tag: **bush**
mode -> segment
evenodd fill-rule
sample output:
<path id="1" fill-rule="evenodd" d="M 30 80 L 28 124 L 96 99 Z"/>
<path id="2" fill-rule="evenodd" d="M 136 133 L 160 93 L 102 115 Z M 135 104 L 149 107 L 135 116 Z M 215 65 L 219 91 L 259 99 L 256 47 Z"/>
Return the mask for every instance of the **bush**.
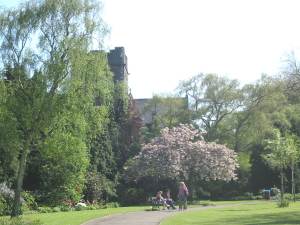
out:
<path id="1" fill-rule="evenodd" d="M 278 201 L 277 203 L 278 207 L 282 208 L 290 206 L 289 205 L 289 200 L 285 199 L 282 200 L 284 201 Z"/>
<path id="2" fill-rule="evenodd" d="M 14 195 L 14 191 L 7 186 L 6 183 L 1 183 L 0 186 L 0 216 L 3 215 L 9 215 L 11 211 L 13 203 Z"/>
<path id="3" fill-rule="evenodd" d="M 0 225 L 43 225 L 41 221 L 37 220 L 32 221 L 21 219 L 23 218 L 16 218 L 12 219 L 8 218 L 0 218 Z"/>
<path id="4" fill-rule="evenodd" d="M 103 175 L 98 173 L 97 171 L 89 171 L 87 175 L 86 181 L 84 194 L 87 200 L 91 202 L 107 199 L 107 198 L 110 199 L 117 196 L 116 191 L 116 183 Z"/>
<path id="5" fill-rule="evenodd" d="M 31 210 L 37 210 L 38 208 L 38 204 L 36 202 L 34 195 L 32 193 L 25 191 L 23 193 L 22 191 L 22 196 L 26 204 L 30 211 Z"/>
<path id="6" fill-rule="evenodd" d="M 277 203 L 278 207 L 282 208 L 290 206 L 289 205 L 289 203 L 292 195 L 290 194 L 284 194 L 283 199 L 282 201 L 279 195 L 278 197 L 278 201 Z"/>
<path id="7" fill-rule="evenodd" d="M 102 209 L 107 208 L 107 206 L 100 202 L 96 204 L 91 205 L 95 207 L 97 208 L 95 209 Z"/>
<path id="8" fill-rule="evenodd" d="M 295 198 L 296 200 L 300 200 L 300 193 L 296 193 L 298 194 L 295 194 Z"/>
<path id="9" fill-rule="evenodd" d="M 262 200 L 263 198 L 263 196 L 259 195 L 254 195 L 256 196 L 252 196 L 251 200 Z"/>
<path id="10" fill-rule="evenodd" d="M 289 193 L 285 193 L 284 195 L 284 199 L 288 200 L 289 201 L 293 201 L 293 195 Z M 280 198 L 280 195 L 277 196 Z"/>
<path id="11" fill-rule="evenodd" d="M 88 210 L 96 210 L 98 208 L 94 205 L 90 205 L 85 208 Z"/>
<path id="12" fill-rule="evenodd" d="M 106 206 L 108 208 L 118 208 L 119 207 L 119 203 L 117 202 L 109 202 L 111 203 L 107 203 Z"/>
<path id="13" fill-rule="evenodd" d="M 230 198 L 230 200 L 238 201 L 247 200 L 252 200 L 252 198 L 248 196 L 238 196 Z"/>
<path id="14" fill-rule="evenodd" d="M 38 212 L 43 213 L 49 213 L 53 212 L 52 208 L 48 207 L 38 207 Z"/>
<path id="15" fill-rule="evenodd" d="M 3 216 L 9 214 L 9 207 L 4 197 L 0 195 L 0 216 Z"/>
<path id="16" fill-rule="evenodd" d="M 59 207 L 61 211 L 65 212 L 73 210 L 72 209 L 72 208 L 66 205 L 63 205 Z"/>
<path id="17" fill-rule="evenodd" d="M 22 202 L 21 211 L 22 213 L 30 211 L 30 209 L 26 202 L 24 202 L 23 204 Z"/>
<path id="18" fill-rule="evenodd" d="M 147 196 L 144 191 L 143 189 L 139 188 L 129 188 L 125 190 L 123 190 L 122 194 L 118 195 L 120 196 L 121 203 L 125 205 L 135 205 L 140 204 L 145 202 L 146 200 L 145 196 Z"/>
<path id="19" fill-rule="evenodd" d="M 32 210 L 31 210 L 27 211 L 25 211 L 24 210 L 23 215 L 33 214 L 36 214 L 40 212 Z"/>
<path id="20" fill-rule="evenodd" d="M 53 209 L 52 207 L 52 212 L 60 212 L 61 211 L 60 207 L 54 207 Z"/>
<path id="21" fill-rule="evenodd" d="M 82 211 L 87 209 L 88 208 L 80 205 L 76 205 L 78 206 L 75 206 L 75 210 L 78 211 Z"/>

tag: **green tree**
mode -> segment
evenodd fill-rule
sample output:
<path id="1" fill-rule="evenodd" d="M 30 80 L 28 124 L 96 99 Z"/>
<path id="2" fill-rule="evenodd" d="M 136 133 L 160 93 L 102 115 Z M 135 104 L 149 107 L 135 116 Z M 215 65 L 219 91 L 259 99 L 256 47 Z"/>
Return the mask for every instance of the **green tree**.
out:
<path id="1" fill-rule="evenodd" d="M 280 105 L 286 105 L 286 99 L 283 93 L 283 90 L 276 80 L 267 76 L 263 76 L 256 84 L 245 84 L 241 90 L 242 98 L 241 105 L 242 103 L 242 109 L 235 112 L 228 119 L 225 129 L 232 130 L 232 135 L 233 139 L 232 144 L 232 148 L 238 152 L 243 151 L 247 151 L 251 145 L 255 145 L 261 142 L 265 135 L 273 127 L 272 114 L 276 112 L 279 113 L 283 113 L 283 110 L 278 110 Z M 258 123 L 255 121 L 261 121 Z"/>
<path id="2" fill-rule="evenodd" d="M 299 161 L 300 157 L 299 147 L 299 143 L 296 136 L 294 135 L 287 135 L 286 140 L 286 146 L 288 153 L 288 158 L 289 166 L 291 170 L 291 175 L 292 189 L 292 193 L 294 201 L 296 200 L 295 197 L 296 188 L 295 181 L 295 172 L 296 166 Z"/>
<path id="3" fill-rule="evenodd" d="M 284 200 L 284 171 L 289 165 L 290 160 L 289 147 L 287 146 L 287 142 L 285 138 L 281 136 L 280 132 L 277 128 L 273 130 L 274 136 L 272 139 L 267 139 L 267 145 L 266 147 L 271 150 L 271 152 L 265 155 L 265 160 L 274 168 L 278 169 L 280 173 L 281 186 L 281 190 L 280 197 L 282 203 Z"/>
<path id="4" fill-rule="evenodd" d="M 207 132 L 206 136 L 206 140 L 211 141 L 217 141 L 220 136 L 220 127 L 225 119 L 242 107 L 241 101 L 242 97 L 237 80 L 233 80 L 213 74 L 202 74 L 195 76 L 189 80 L 182 82 L 181 83 L 178 88 L 180 93 L 188 97 L 189 102 L 189 106 L 192 111 L 192 119 L 199 124 L 199 126 Z"/>
<path id="5" fill-rule="evenodd" d="M 20 215 L 20 196 L 29 155 L 34 152 L 38 152 L 43 156 L 45 161 L 44 168 L 45 174 L 64 189 L 63 193 L 76 200 L 79 196 L 83 187 L 84 175 L 88 164 L 87 150 L 89 146 L 90 140 L 101 127 L 101 123 L 96 121 L 107 113 L 104 108 L 95 108 L 95 96 L 107 88 L 103 88 L 102 78 L 106 76 L 100 68 L 102 60 L 98 56 L 94 56 L 89 53 L 94 35 L 99 33 L 103 36 L 102 21 L 96 18 L 97 4 L 89 1 L 74 0 L 70 1 L 62 0 L 47 0 L 37 3 L 28 2 L 15 9 L 2 11 L 0 16 L 1 46 L 1 55 L 3 59 L 3 70 L 2 75 L 5 85 L 7 96 L 1 111 L 5 111 L 10 119 L 3 126 L 10 130 L 12 136 L 8 139 L 9 144 L 1 143 L 4 148 L 10 148 L 15 154 L 14 158 L 18 163 L 16 170 L 15 198 L 12 216 Z M 34 48 L 31 42 L 32 38 L 39 39 L 39 44 Z M 108 79 L 112 78 L 108 74 Z"/>
<path id="6" fill-rule="evenodd" d="M 170 127 L 170 128 L 178 125 L 181 123 L 185 123 L 189 122 L 189 117 L 188 102 L 187 98 L 182 98 L 178 96 L 168 95 L 155 95 L 149 103 L 149 104 L 145 106 L 145 111 L 151 111 L 152 114 L 153 112 L 154 120 L 157 120 L 160 129 L 166 127 Z"/>
<path id="7" fill-rule="evenodd" d="M 286 93 L 289 98 L 290 101 L 299 103 L 300 99 L 299 93 L 300 89 L 300 65 L 298 60 L 296 57 L 294 52 L 290 52 L 292 53 L 288 54 L 285 60 L 283 73 L 285 82 L 285 89 Z"/>

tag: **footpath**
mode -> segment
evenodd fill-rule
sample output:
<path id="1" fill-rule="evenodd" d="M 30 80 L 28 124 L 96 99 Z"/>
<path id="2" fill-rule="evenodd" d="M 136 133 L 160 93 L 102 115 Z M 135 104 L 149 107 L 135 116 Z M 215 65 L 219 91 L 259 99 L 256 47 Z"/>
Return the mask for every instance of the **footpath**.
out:
<path id="1" fill-rule="evenodd" d="M 83 225 L 159 225 L 162 220 L 177 213 L 181 213 L 181 212 L 174 210 L 163 210 L 161 211 L 147 211 L 133 212 L 115 215 L 109 216 L 104 217 L 88 221 L 82 224 Z M 206 210 L 212 208 L 223 208 L 227 207 L 241 205 L 239 204 L 229 204 L 231 205 L 209 206 L 202 206 L 188 209 L 188 211 L 192 211 L 196 210 L 199 211 Z"/>

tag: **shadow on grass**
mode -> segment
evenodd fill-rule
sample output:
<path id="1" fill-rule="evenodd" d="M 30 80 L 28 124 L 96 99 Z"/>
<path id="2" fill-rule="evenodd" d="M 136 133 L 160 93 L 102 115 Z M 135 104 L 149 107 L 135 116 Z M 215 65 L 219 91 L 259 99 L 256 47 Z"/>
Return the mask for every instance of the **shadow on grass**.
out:
<path id="1" fill-rule="evenodd" d="M 238 215 L 234 217 L 228 218 L 222 218 L 222 221 L 217 221 L 221 224 L 233 225 L 237 224 L 250 225 L 284 225 L 291 225 L 295 224 L 299 225 L 300 223 L 300 212 L 282 212 L 278 213 L 274 213 L 276 214 L 271 213 L 267 213 L 259 215 Z"/>

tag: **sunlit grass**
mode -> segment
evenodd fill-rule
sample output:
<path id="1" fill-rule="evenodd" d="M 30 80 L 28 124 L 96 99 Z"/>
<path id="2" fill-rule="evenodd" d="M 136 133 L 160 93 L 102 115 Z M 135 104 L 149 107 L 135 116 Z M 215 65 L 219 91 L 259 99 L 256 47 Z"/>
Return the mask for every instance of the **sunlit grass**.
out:
<path id="1" fill-rule="evenodd" d="M 82 224 L 82 223 L 92 219 L 115 214 L 130 212 L 135 211 L 141 211 L 146 209 L 146 207 L 121 207 L 117 208 L 113 208 L 94 210 L 75 211 L 65 212 L 48 213 L 44 213 L 25 215 L 24 218 L 34 220 L 39 219 L 43 224 L 48 225 L 78 225 Z"/>
<path id="2" fill-rule="evenodd" d="M 256 204 L 248 204 L 244 205 L 240 204 L 235 206 L 228 205 L 223 208 L 213 208 L 205 210 L 193 211 L 179 213 L 163 221 L 162 225 L 199 225 L 197 224 L 206 225 L 270 225 L 283 224 L 287 225 L 294 224 L 300 224 L 300 202 L 290 204 L 290 207 L 286 208 L 278 208 L 275 202 L 264 202 L 256 202 Z M 235 202 L 227 202 L 227 204 L 235 204 Z"/>

